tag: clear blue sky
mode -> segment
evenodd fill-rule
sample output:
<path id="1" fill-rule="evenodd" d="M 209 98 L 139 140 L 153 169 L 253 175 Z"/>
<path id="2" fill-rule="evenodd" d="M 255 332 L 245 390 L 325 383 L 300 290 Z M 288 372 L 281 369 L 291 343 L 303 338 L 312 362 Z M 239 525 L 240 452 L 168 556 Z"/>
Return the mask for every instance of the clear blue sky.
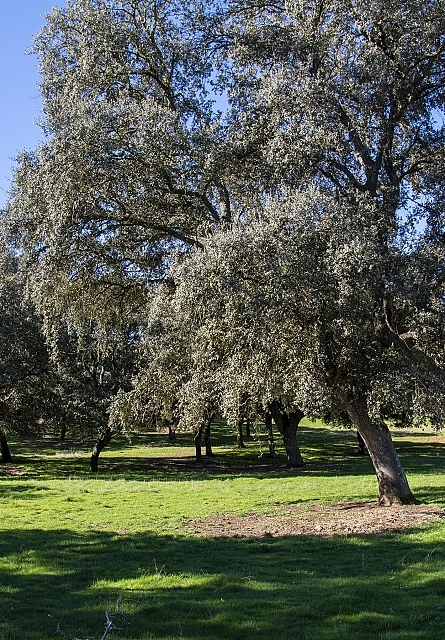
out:
<path id="1" fill-rule="evenodd" d="M 33 36 L 39 31 L 44 22 L 45 15 L 51 12 L 52 6 L 64 6 L 64 0 L 0 0 L 0 182 L 0 207 L 4 204 L 9 186 L 13 159 L 21 149 L 34 147 L 40 139 L 40 131 L 35 122 L 40 117 L 41 102 L 39 97 L 38 84 L 39 80 L 36 56 L 25 53 L 31 44 Z"/>

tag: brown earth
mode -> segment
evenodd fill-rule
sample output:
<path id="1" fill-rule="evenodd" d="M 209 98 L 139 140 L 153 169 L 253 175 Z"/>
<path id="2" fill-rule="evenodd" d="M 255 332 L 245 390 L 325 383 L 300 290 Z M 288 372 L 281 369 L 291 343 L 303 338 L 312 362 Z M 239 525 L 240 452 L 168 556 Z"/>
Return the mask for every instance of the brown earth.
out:
<path id="1" fill-rule="evenodd" d="M 383 507 L 376 503 L 364 502 L 343 502 L 326 505 L 310 503 L 278 506 L 273 514 L 263 515 L 253 513 L 240 516 L 227 514 L 189 521 L 186 525 L 186 529 L 195 536 L 212 537 L 275 537 L 309 535 L 316 535 L 320 536 L 378 534 L 394 531 L 402 531 L 415 526 L 445 518 L 445 512 L 436 506 L 426 505 L 418 505 Z"/>

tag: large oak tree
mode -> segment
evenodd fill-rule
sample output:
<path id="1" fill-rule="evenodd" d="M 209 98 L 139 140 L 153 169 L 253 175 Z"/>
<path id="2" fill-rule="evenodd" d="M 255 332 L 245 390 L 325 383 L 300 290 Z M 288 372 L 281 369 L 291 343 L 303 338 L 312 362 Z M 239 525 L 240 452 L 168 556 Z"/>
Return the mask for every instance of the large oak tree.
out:
<path id="1" fill-rule="evenodd" d="M 231 35 L 224 53 L 225 73 L 233 99 L 233 118 L 239 112 L 238 134 L 247 152 L 253 149 L 264 165 L 266 180 L 272 193 L 280 187 L 306 189 L 309 183 L 330 194 L 338 205 L 333 213 L 332 239 L 337 241 L 331 266 L 337 290 L 332 298 L 320 288 L 328 312 L 319 316 L 324 354 L 331 366 L 330 385 L 368 444 L 379 478 L 381 502 L 410 499 L 410 492 L 391 443 L 389 433 L 382 420 L 385 410 L 371 416 L 370 403 L 374 374 L 382 364 L 379 354 L 381 348 L 396 361 L 410 360 L 417 372 L 434 372 L 440 388 L 443 347 L 440 329 L 443 305 L 443 179 L 445 39 L 445 14 L 440 1 L 318 0 L 291 2 L 254 2 L 234 0 L 224 12 Z M 396 383 L 388 395 L 388 407 L 414 392 L 415 383 L 409 368 L 400 367 L 393 379 Z M 439 338 L 430 348 L 423 336 Z M 419 227 L 426 229 L 424 239 L 418 242 Z"/>
<path id="2" fill-rule="evenodd" d="M 443 365 L 443 144 L 445 16 L 440 0 L 332 0 L 197 2 L 144 2 L 140 0 L 70 0 L 66 9 L 54 10 L 36 42 L 41 64 L 46 140 L 38 149 L 20 157 L 9 209 L 9 221 L 30 269 L 29 276 L 37 307 L 43 315 L 64 314 L 73 324 L 95 323 L 107 344 L 111 335 L 139 321 L 157 283 L 174 261 L 206 259 L 213 234 L 226 245 L 233 227 L 232 242 L 270 248 L 275 271 L 267 270 L 262 253 L 252 248 L 250 277 L 268 291 L 278 272 L 282 300 L 292 299 L 285 326 L 296 326 L 295 361 L 302 363 L 303 354 L 313 354 L 320 366 L 321 403 L 342 405 L 363 436 L 376 466 L 381 502 L 409 501 L 412 496 L 383 418 L 404 413 L 425 417 L 422 389 L 432 388 L 439 408 Z M 319 249 L 320 268 L 316 270 L 310 245 L 297 242 L 307 231 Z M 291 387 L 297 401 L 310 404 L 301 375 Z M 225 119 L 216 111 L 212 99 L 219 90 L 229 101 Z M 285 240 L 278 242 L 272 220 L 287 220 Z M 309 260 L 307 273 L 292 265 L 283 280 L 282 266 L 299 260 Z M 436 423 L 442 418 L 432 402 L 429 418 Z M 300 294 L 299 273 L 308 290 L 305 298 Z M 240 327 L 256 327 L 238 315 Z M 271 309 L 277 309 L 274 298 L 266 296 Z"/>

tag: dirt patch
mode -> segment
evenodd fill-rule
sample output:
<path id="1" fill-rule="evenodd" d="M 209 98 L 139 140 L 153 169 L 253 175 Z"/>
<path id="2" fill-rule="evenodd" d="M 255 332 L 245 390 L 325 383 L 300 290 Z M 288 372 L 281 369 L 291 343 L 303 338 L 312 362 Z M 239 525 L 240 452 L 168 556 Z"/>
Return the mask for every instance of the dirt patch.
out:
<path id="1" fill-rule="evenodd" d="M 189 521 L 186 525 L 187 530 L 197 536 L 210 537 L 259 537 L 268 536 L 275 537 L 309 535 L 318 535 L 318 536 L 379 534 L 392 531 L 402 531 L 421 524 L 445 518 L 445 512 L 436 506 L 420 505 L 381 507 L 377 503 L 361 502 L 343 502 L 328 505 L 310 504 L 299 504 L 277 507 L 274 513 L 269 515 L 251 514 L 240 516 L 227 514 Z"/>

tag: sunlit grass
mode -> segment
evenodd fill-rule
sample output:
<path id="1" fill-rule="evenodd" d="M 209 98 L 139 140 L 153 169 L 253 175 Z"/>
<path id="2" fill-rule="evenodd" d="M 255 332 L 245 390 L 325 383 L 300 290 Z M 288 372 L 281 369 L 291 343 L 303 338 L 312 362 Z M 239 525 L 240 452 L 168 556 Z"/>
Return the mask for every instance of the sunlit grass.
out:
<path id="1" fill-rule="evenodd" d="M 402 533 L 373 536 L 205 539 L 191 537 L 183 526 L 188 520 L 223 513 L 271 513 L 282 504 L 376 499 L 377 486 L 369 457 L 355 456 L 355 433 L 305 425 L 301 430 L 300 440 L 306 466 L 300 471 L 287 471 L 283 451 L 275 462 L 259 456 L 259 437 L 246 440 L 246 450 L 237 451 L 234 437 L 220 425 L 215 427 L 215 458 L 194 465 L 190 435 L 181 434 L 173 445 L 164 434 L 139 435 L 131 444 L 118 442 L 102 455 L 99 475 L 88 474 L 89 449 L 73 442 L 12 444 L 18 476 L 0 469 L 0 639 L 5 640 L 47 640 L 51 638 L 102 638 L 106 611 L 120 611 L 112 637 L 136 640 L 185 638 L 189 640 L 294 639 L 334 640 L 343 638 L 430 640 L 445 636 L 445 527 L 441 521 Z M 444 436 L 423 432 L 398 432 L 395 437 L 414 492 L 424 501 L 444 505 Z M 174 466 L 174 457 L 187 458 L 186 466 Z"/>

